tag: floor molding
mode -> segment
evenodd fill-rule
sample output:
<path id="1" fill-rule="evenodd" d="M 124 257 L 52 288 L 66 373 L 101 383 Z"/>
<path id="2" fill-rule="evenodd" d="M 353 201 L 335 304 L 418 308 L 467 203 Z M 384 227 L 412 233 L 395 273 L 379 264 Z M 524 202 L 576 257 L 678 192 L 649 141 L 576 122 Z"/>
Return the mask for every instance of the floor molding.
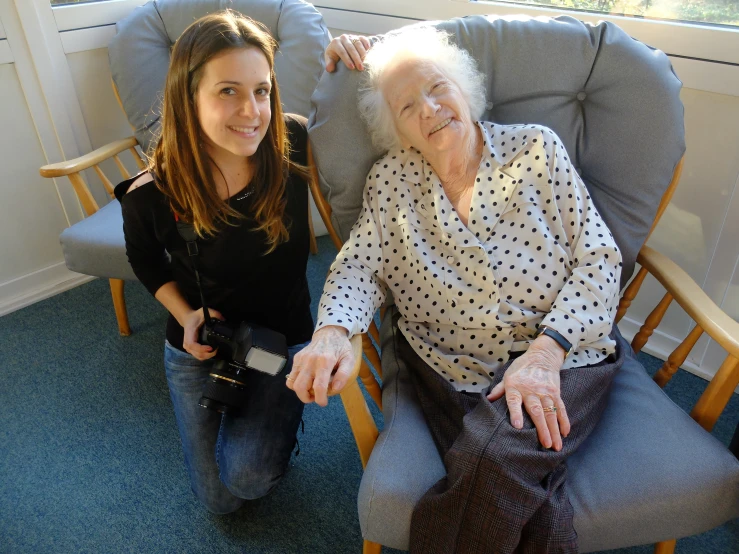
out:
<path id="1" fill-rule="evenodd" d="M 0 284 L 0 317 L 8 314 L 95 279 L 95 277 L 74 273 L 68 270 L 63 262 L 56 264 L 5 283 Z"/>

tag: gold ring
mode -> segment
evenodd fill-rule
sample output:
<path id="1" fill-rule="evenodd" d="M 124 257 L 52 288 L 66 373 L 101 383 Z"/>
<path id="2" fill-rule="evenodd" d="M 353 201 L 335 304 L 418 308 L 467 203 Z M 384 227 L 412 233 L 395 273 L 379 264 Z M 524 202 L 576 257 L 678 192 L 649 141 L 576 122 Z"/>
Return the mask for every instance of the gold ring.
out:
<path id="1" fill-rule="evenodd" d="M 542 408 L 544 412 L 551 412 L 556 413 L 557 409 L 557 407 L 553 405 L 553 406 L 548 407 L 544 407 Z"/>
<path id="2" fill-rule="evenodd" d="M 355 38 L 351 40 L 352 44 L 357 44 L 355 43 L 360 42 L 362 41 L 358 38 Z"/>
<path id="3" fill-rule="evenodd" d="M 292 376 L 288 374 L 286 377 L 287 380 L 291 381 L 295 381 L 295 378 L 291 377 Z"/>

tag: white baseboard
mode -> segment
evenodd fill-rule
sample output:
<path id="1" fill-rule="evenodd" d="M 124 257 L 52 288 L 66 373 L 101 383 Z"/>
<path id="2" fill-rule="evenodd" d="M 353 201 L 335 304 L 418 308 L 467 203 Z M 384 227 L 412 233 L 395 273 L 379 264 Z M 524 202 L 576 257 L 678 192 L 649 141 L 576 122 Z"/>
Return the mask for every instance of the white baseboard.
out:
<path id="1" fill-rule="evenodd" d="M 0 317 L 45 299 L 95 279 L 95 277 L 80 274 L 69 271 L 64 264 L 64 262 L 59 263 L 1 284 L 0 285 Z"/>

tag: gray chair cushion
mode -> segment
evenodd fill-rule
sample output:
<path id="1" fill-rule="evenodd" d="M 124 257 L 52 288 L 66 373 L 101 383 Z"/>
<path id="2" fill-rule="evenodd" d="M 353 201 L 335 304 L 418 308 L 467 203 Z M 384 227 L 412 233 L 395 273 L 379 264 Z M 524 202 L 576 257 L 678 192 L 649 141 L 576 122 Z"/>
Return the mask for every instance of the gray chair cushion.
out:
<path id="1" fill-rule="evenodd" d="M 317 83 L 323 68 L 323 52 L 331 38 L 320 14 L 311 4 L 298 0 L 154 0 L 136 9 L 127 17 L 116 24 L 117 35 L 111 40 L 108 48 L 111 71 L 125 110 L 139 142 L 146 151 L 158 134 L 161 96 L 169 63 L 171 47 L 187 26 L 203 15 L 228 8 L 236 10 L 264 24 L 281 46 L 275 60 L 275 69 L 284 110 L 307 116 L 310 110 L 309 98 Z"/>
<path id="2" fill-rule="evenodd" d="M 582 553 L 657 542 L 703 532 L 739 515 L 739 461 L 718 441 L 706 432 L 664 394 L 636 360 L 628 343 L 619 335 L 619 347 L 627 349 L 628 358 L 613 384 L 606 411 L 594 432 L 568 462 L 568 491 L 574 510 L 574 522 Z M 385 425 L 370 458 L 361 482 L 358 501 L 360 524 L 365 539 L 402 550 L 408 549 L 409 526 L 413 506 L 429 487 L 445 474 L 444 467 L 422 415 L 406 366 L 396 359 L 391 319 L 394 308 L 387 311 L 381 327 L 382 358 L 384 375 L 383 400 Z"/>
<path id="3" fill-rule="evenodd" d="M 95 213 L 63 231 L 60 238 L 66 265 L 71 270 L 79 273 L 96 276 L 132 280 L 137 280 L 126 257 L 125 242 L 122 227 L 123 223 L 120 202 L 113 200 Z"/>
<path id="4" fill-rule="evenodd" d="M 299 0 L 238 0 L 226 2 L 222 0 L 157 0 L 135 9 L 132 14 L 116 24 L 117 34 L 108 46 L 112 74 L 137 139 L 144 149 L 148 149 L 159 128 L 159 104 L 169 64 L 170 46 L 191 22 L 207 13 L 231 7 L 265 24 L 278 42 L 280 49 L 275 60 L 275 70 L 285 111 L 307 115 L 309 111 L 309 99 L 323 69 L 323 53 L 330 37 L 321 16 L 313 6 Z M 97 213 L 66 230 L 61 237 L 66 263 L 69 269 L 80 273 L 111 278 L 136 279 L 126 257 L 120 206 L 117 201 L 113 201 Z"/>
<path id="5" fill-rule="evenodd" d="M 474 16 L 437 23 L 470 52 L 485 73 L 489 104 L 483 119 L 506 124 L 535 122 L 550 127 L 560 136 L 622 251 L 624 262 L 622 285 L 631 277 L 636 258 L 651 226 L 660 200 L 685 149 L 682 105 L 678 96 L 681 85 L 664 54 L 634 40 L 613 24 L 605 21 L 593 27 L 570 17 L 507 20 L 493 16 Z M 335 229 L 345 240 L 361 208 L 362 192 L 367 172 L 382 152 L 373 147 L 358 113 L 356 92 L 362 76 L 341 66 L 335 74 L 324 74 L 314 94 L 309 130 L 324 195 L 331 204 Z"/>

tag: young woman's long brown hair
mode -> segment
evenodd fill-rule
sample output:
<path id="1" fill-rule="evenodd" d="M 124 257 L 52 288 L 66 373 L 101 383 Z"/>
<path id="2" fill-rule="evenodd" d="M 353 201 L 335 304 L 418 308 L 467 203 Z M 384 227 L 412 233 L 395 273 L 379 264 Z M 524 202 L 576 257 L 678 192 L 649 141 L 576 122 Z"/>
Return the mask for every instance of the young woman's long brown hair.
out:
<path id="1" fill-rule="evenodd" d="M 195 98 L 205 65 L 212 58 L 223 51 L 236 48 L 258 48 L 267 59 L 270 69 L 271 92 L 270 96 L 271 120 L 265 136 L 252 157 L 254 171 L 249 186 L 254 188 L 254 217 L 258 229 L 267 234 L 268 252 L 288 239 L 288 230 L 283 219 L 286 202 L 284 192 L 288 171 L 296 172 L 305 178 L 309 175 L 306 168 L 291 162 L 289 142 L 274 71 L 274 54 L 278 45 L 263 25 L 231 10 L 206 15 L 188 27 L 174 45 L 163 97 L 161 135 L 155 147 L 150 166 L 158 178 L 157 185 L 168 198 L 172 209 L 179 218 L 191 223 L 200 237 L 212 236 L 224 225 L 232 225 L 242 216 L 220 197 L 211 170 L 214 164 L 203 145 Z"/>

